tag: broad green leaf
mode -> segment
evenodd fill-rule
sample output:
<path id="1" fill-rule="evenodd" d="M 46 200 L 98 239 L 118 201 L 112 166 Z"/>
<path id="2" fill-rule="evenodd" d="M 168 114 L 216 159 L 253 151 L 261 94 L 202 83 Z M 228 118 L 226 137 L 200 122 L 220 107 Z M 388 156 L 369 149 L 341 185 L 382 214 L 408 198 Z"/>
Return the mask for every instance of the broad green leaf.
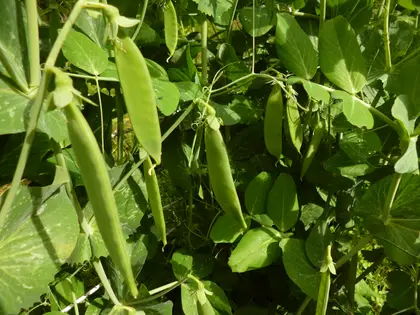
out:
<path id="1" fill-rule="evenodd" d="M 419 165 L 417 150 L 417 142 L 418 138 L 417 136 L 415 137 L 411 137 L 408 144 L 407 148 L 405 152 L 397 162 L 395 163 L 394 168 L 396 172 L 401 174 L 408 173 L 419 174 Z"/>
<path id="2" fill-rule="evenodd" d="M 143 23 L 141 28 L 135 40 L 135 41 L 139 43 L 139 46 L 143 47 L 144 46 L 159 46 L 162 41 L 162 39 L 159 35 L 159 33 L 154 30 L 149 24 L 145 23 Z"/>
<path id="3" fill-rule="evenodd" d="M 210 232 L 210 238 L 216 243 L 233 243 L 239 236 L 243 234 L 243 228 L 237 221 L 234 217 L 226 213 L 225 213 L 220 216 L 217 219 Z M 250 219 L 249 217 L 245 219 L 249 227 L 250 223 Z"/>
<path id="4" fill-rule="evenodd" d="M 303 86 L 309 97 L 310 97 L 315 100 L 324 102 L 325 104 L 329 104 L 330 100 L 330 94 L 326 88 L 322 85 L 303 79 L 296 77 L 292 77 L 288 79 L 287 83 L 291 85 L 297 83 L 301 83 Z"/>
<path id="5" fill-rule="evenodd" d="M 360 176 L 363 176 L 374 171 L 376 169 L 367 163 L 356 163 L 347 155 L 343 152 L 339 151 L 328 159 L 323 162 L 324 169 L 330 172 L 343 176 L 353 178 Z"/>
<path id="6" fill-rule="evenodd" d="M 224 67 L 224 72 L 229 80 L 234 81 L 250 73 L 249 69 L 241 59 L 239 59 L 232 45 L 225 43 L 223 43 L 220 47 L 217 54 L 218 57 L 221 61 Z"/>
<path id="7" fill-rule="evenodd" d="M 5 134 L 12 134 L 24 132 L 26 129 L 26 125 L 28 117 L 27 115 L 30 105 L 30 99 L 20 93 L 4 79 L 0 78 L 0 135 Z M 64 141 L 68 139 L 68 135 L 65 116 L 62 111 L 56 110 L 47 112 L 45 107 L 41 113 L 38 123 L 37 129 L 47 134 L 58 142 Z"/>
<path id="8" fill-rule="evenodd" d="M 2 254 L 0 258 L 0 308 L 1 314 L 17 314 L 21 308 L 31 306 L 35 301 L 39 301 L 39 296 L 46 292 L 46 288 L 60 268 L 70 255 L 76 243 L 79 228 L 76 213 L 64 190 L 57 190 L 57 186 L 53 186 L 30 188 L 21 186 L 19 190 L 12 208 L 0 233 L 0 246 Z"/>
<path id="9" fill-rule="evenodd" d="M 294 98 L 289 98 L 286 103 L 286 108 L 287 126 L 290 139 L 293 145 L 299 153 L 303 142 L 303 132 L 300 115 L 298 108 L 297 102 Z"/>
<path id="10" fill-rule="evenodd" d="M 72 292 L 77 296 L 82 296 L 86 290 L 84 282 L 76 277 L 72 277 L 72 274 L 67 274 L 67 277 L 63 279 L 55 285 L 50 287 L 53 298 L 50 299 L 51 303 L 51 310 L 60 310 L 68 305 L 73 303 L 73 297 Z"/>
<path id="11" fill-rule="evenodd" d="M 394 260 L 399 260 L 398 256 L 405 255 L 415 258 L 420 258 L 420 243 L 417 241 L 420 236 L 420 217 L 418 213 L 418 205 L 420 201 L 419 189 L 420 181 L 419 176 L 408 174 L 403 175 L 390 212 L 390 215 L 387 222 L 383 222 L 383 210 L 392 179 L 391 175 L 373 184 L 357 204 L 355 210 L 356 214 L 364 218 L 363 224 L 384 248 L 386 253 Z"/>
<path id="12" fill-rule="evenodd" d="M 353 132 L 346 133 L 341 139 L 339 144 L 341 150 L 347 154 L 354 162 L 359 163 L 365 162 L 370 157 L 381 150 L 382 146 L 381 141 L 375 132 L 351 131 Z"/>
<path id="13" fill-rule="evenodd" d="M 414 132 L 416 120 L 420 114 L 420 107 L 413 104 L 409 99 L 407 95 L 401 95 L 396 98 L 392 107 L 392 116 L 401 124 L 404 129 L 406 138 L 408 137 Z"/>
<path id="14" fill-rule="evenodd" d="M 104 72 L 108 65 L 108 54 L 99 46 L 82 33 L 72 30 L 67 36 L 62 49 L 64 55 L 68 61 L 77 67 L 91 74 L 95 75 L 99 75 Z"/>
<path id="15" fill-rule="evenodd" d="M 402 6 L 407 9 L 412 10 L 416 10 L 420 11 L 420 3 L 414 1 L 416 0 L 398 0 L 398 4 Z"/>
<path id="16" fill-rule="evenodd" d="M 96 298 L 92 301 L 88 301 L 90 302 L 86 309 L 85 315 L 100 315 L 101 311 L 104 309 L 105 309 L 106 300 L 105 300 L 102 298 Z"/>
<path id="17" fill-rule="evenodd" d="M 80 13 L 75 23 L 75 25 L 95 43 L 101 47 L 103 47 L 107 39 L 107 22 L 106 18 L 104 14 L 94 14 L 98 12 L 91 11 L 88 9 L 83 9 Z"/>
<path id="18" fill-rule="evenodd" d="M 28 86 L 25 70 L 29 67 L 29 62 L 27 58 L 26 35 L 26 26 L 27 28 L 26 18 L 27 14 L 23 3 L 15 1 L 4 0 L 0 2 L 1 6 L 2 16 L 0 20 L 0 63 L 7 72 L 2 74 L 10 76 L 20 89 L 24 92 Z"/>
<path id="19" fill-rule="evenodd" d="M 400 310 L 408 308 L 413 306 L 415 290 L 416 290 L 416 285 L 408 274 L 402 271 L 398 270 L 394 270 L 387 274 L 387 282 L 389 285 L 389 289 L 386 300 L 389 305 L 396 310 Z"/>
<path id="20" fill-rule="evenodd" d="M 295 183 L 291 175 L 284 173 L 279 175 L 271 189 L 268 196 L 267 207 L 267 213 L 273 221 L 277 228 L 283 232 L 292 228 L 298 220 L 299 214 L 299 208 Z"/>
<path id="21" fill-rule="evenodd" d="M 310 225 L 316 221 L 322 214 L 324 210 L 323 207 L 320 206 L 316 204 L 311 203 L 305 204 L 307 205 L 302 206 L 300 220 L 304 225 L 306 230 L 308 229 Z"/>
<path id="22" fill-rule="evenodd" d="M 318 55 L 308 36 L 301 28 L 293 16 L 287 13 L 277 13 L 277 21 L 275 41 L 278 55 L 288 70 L 298 76 L 309 80 L 315 75 L 318 64 Z"/>
<path id="23" fill-rule="evenodd" d="M 417 88 L 420 84 L 420 76 L 417 70 L 420 66 L 420 56 L 410 59 L 402 64 L 390 74 L 387 82 L 386 89 L 390 92 L 394 93 L 397 95 L 405 94 L 408 96 L 408 100 L 418 109 L 420 108 L 420 89 Z"/>
<path id="24" fill-rule="evenodd" d="M 114 191 L 114 195 L 116 202 L 122 230 L 127 239 L 131 233 L 132 235 L 140 225 L 140 221 L 147 210 L 146 196 L 143 192 L 144 180 L 139 169 L 124 183 L 120 186 L 118 190 Z M 89 237 L 90 247 L 86 245 L 86 235 L 80 234 L 77 246 L 72 255 L 72 263 L 78 264 L 84 262 L 84 257 L 95 257 L 108 256 L 108 252 L 106 248 L 98 228 L 90 203 L 88 203 L 84 209 L 84 213 L 89 223 L 91 230 Z M 110 173 L 111 182 L 116 182 L 119 177 L 116 173 L 116 169 L 112 169 Z"/>
<path id="25" fill-rule="evenodd" d="M 324 220 L 318 220 L 312 229 L 305 243 L 306 253 L 309 260 L 317 269 L 321 268 L 324 262 L 325 255 L 328 245 L 330 245 L 332 241 L 332 235 L 328 223 Z"/>
<path id="26" fill-rule="evenodd" d="M 215 103 L 212 103 L 212 105 L 216 111 L 216 115 L 222 119 L 224 125 L 229 126 L 234 125 L 239 123 L 244 124 L 251 124 L 256 122 L 261 117 L 263 110 L 257 106 L 256 102 L 243 96 L 236 96 L 231 103 L 226 106 Z"/>
<path id="27" fill-rule="evenodd" d="M 198 98 L 202 96 L 202 94 L 200 86 L 192 82 L 188 81 L 184 81 L 180 82 L 174 82 L 174 84 L 178 87 L 180 95 L 180 100 L 183 102 L 193 101 Z"/>
<path id="28" fill-rule="evenodd" d="M 279 243 L 282 249 L 283 261 L 286 272 L 290 279 L 307 295 L 316 301 L 321 278 L 321 273 L 316 270 L 309 262 L 305 253 L 305 244 L 303 240 L 288 238 L 289 239 L 284 239 Z"/>
<path id="29" fill-rule="evenodd" d="M 262 172 L 256 176 L 249 184 L 246 189 L 245 194 L 245 203 L 247 211 L 251 214 L 262 214 L 266 212 L 266 206 L 269 192 L 272 185 L 271 175 L 266 172 Z"/>
<path id="30" fill-rule="evenodd" d="M 160 65 L 154 61 L 150 59 L 145 58 L 146 63 L 151 77 L 153 78 L 151 79 L 157 79 L 165 81 L 167 81 L 169 80 L 168 75 L 165 69 Z"/>
<path id="31" fill-rule="evenodd" d="M 203 282 L 205 289 L 213 293 L 207 297 L 207 298 L 214 309 L 220 314 L 227 315 L 231 315 L 232 313 L 231 307 L 229 301 L 229 300 L 224 291 L 215 283 L 211 281 L 203 281 Z"/>
<path id="32" fill-rule="evenodd" d="M 213 263 L 212 257 L 205 254 L 193 253 L 185 249 L 181 249 L 173 254 L 171 262 L 173 272 L 176 278 L 181 281 L 190 274 L 201 279 L 207 276 L 212 272 L 213 267 Z"/>
<path id="33" fill-rule="evenodd" d="M 152 83 L 154 91 L 155 91 L 156 103 L 160 111 L 166 116 L 173 114 L 176 110 L 178 106 L 180 95 L 179 90 L 176 85 L 168 81 L 159 80 L 153 79 Z"/>
<path id="34" fill-rule="evenodd" d="M 216 23 L 218 24 L 227 25 L 229 22 L 231 17 L 234 1 L 232 0 L 192 0 L 198 4 L 198 10 L 210 16 L 214 17 Z"/>
<path id="35" fill-rule="evenodd" d="M 152 302 L 148 304 L 136 306 L 136 315 L 172 315 L 173 313 L 173 302 L 171 301 L 168 301 L 156 304 Z"/>
<path id="36" fill-rule="evenodd" d="M 249 230 L 242 238 L 237 246 L 233 251 L 229 259 L 228 263 L 233 272 L 239 272 L 239 273 L 262 268 L 270 265 L 280 257 L 281 252 L 278 246 L 278 242 L 280 241 L 280 233 L 275 229 L 267 227 L 262 227 Z"/>
<path id="37" fill-rule="evenodd" d="M 72 148 L 62 149 L 63 156 L 66 163 L 67 168 L 70 174 L 72 180 L 73 186 L 77 187 L 78 186 L 83 186 L 83 182 L 78 165 L 77 165 L 75 156 Z M 56 158 L 53 156 L 47 159 L 47 161 L 55 165 L 56 165 Z"/>
<path id="38" fill-rule="evenodd" d="M 261 36 L 265 34 L 275 25 L 276 19 L 273 11 L 268 6 L 255 7 L 255 22 L 253 22 L 254 18 L 254 11 L 252 7 L 246 7 L 241 9 L 239 16 L 241 22 L 245 30 L 248 34 L 252 36 L 257 37 Z"/>
<path id="39" fill-rule="evenodd" d="M 374 120 L 372 115 L 367 107 L 358 99 L 343 91 L 337 91 L 332 92 L 332 99 L 341 99 L 342 101 L 343 112 L 349 122 L 354 125 L 360 128 L 365 127 L 369 129 L 373 128 L 374 124 Z"/>
<path id="40" fill-rule="evenodd" d="M 319 40 L 319 53 L 321 70 L 330 81 L 351 94 L 354 94 L 362 90 L 366 83 L 366 70 L 365 61 L 361 53 L 355 32 L 345 18 L 339 16 L 326 22 L 320 33 Z"/>
<path id="41" fill-rule="evenodd" d="M 329 10 L 327 10 L 327 15 L 332 17 L 341 16 L 347 19 L 355 31 L 359 33 L 365 29 L 365 25 L 368 24 L 371 18 L 373 10 L 373 0 L 360 0 L 356 1 L 348 0 L 334 0 L 332 1 L 328 0 L 327 5 Z"/>

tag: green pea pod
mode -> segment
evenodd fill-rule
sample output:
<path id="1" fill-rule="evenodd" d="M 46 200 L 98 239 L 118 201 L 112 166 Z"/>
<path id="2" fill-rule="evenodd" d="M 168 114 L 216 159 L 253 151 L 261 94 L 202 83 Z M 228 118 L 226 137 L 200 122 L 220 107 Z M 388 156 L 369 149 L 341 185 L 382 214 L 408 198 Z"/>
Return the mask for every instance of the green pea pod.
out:
<path id="1" fill-rule="evenodd" d="M 130 37 L 125 37 L 115 44 L 115 60 L 125 102 L 130 118 L 133 129 L 139 142 L 150 156 L 159 164 L 161 160 L 161 134 L 155 96 L 150 75 L 144 58 L 138 48 Z"/>
<path id="2" fill-rule="evenodd" d="M 164 11 L 164 23 L 165 39 L 166 45 L 170 53 L 171 58 L 176 49 L 178 41 L 178 31 L 177 14 L 174 6 L 171 0 L 169 0 L 165 6 Z"/>
<path id="3" fill-rule="evenodd" d="M 289 133 L 292 143 L 299 153 L 302 145 L 303 139 L 303 133 L 301 121 L 297 103 L 294 98 L 288 98 L 286 104 L 287 120 L 287 124 Z"/>
<path id="4" fill-rule="evenodd" d="M 316 126 L 313 132 L 311 140 L 302 165 L 300 178 L 302 179 L 303 178 L 312 162 L 313 159 L 318 149 L 324 134 L 324 127 L 321 121 Z"/>
<path id="5" fill-rule="evenodd" d="M 164 246 L 167 244 L 166 233 L 166 227 L 161 200 L 160 192 L 159 188 L 156 174 L 151 161 L 149 155 L 143 163 L 144 171 L 144 175 L 148 194 L 149 202 L 152 212 L 155 224 Z"/>
<path id="6" fill-rule="evenodd" d="M 210 181 L 216 200 L 224 211 L 232 215 L 241 225 L 245 230 L 247 226 L 242 213 L 241 207 L 234 183 L 232 173 L 226 148 L 223 138 L 219 129 L 213 129 L 206 123 L 205 132 L 205 140 L 207 164 Z"/>
<path id="7" fill-rule="evenodd" d="M 95 216 L 101 235 L 113 261 L 122 274 L 129 288 L 132 295 L 136 297 L 138 292 L 133 274 L 130 260 L 126 246 L 126 242 L 122 232 L 118 213 L 115 200 L 105 162 L 97 142 L 92 131 L 83 115 L 73 100 L 68 106 L 64 107 L 64 112 L 66 116 L 68 124 L 68 130 L 73 149 Z"/>
<path id="8" fill-rule="evenodd" d="M 326 271 L 321 273 L 321 280 L 318 292 L 318 296 L 316 310 L 316 315 L 325 315 L 326 313 L 328 304 L 330 287 L 331 283 L 330 271 L 327 269 Z"/>
<path id="9" fill-rule="evenodd" d="M 282 147 L 283 111 L 283 101 L 282 97 L 281 88 L 276 84 L 268 98 L 266 106 L 264 121 L 264 138 L 266 147 L 269 153 L 276 157 L 279 161 L 282 151 Z"/>

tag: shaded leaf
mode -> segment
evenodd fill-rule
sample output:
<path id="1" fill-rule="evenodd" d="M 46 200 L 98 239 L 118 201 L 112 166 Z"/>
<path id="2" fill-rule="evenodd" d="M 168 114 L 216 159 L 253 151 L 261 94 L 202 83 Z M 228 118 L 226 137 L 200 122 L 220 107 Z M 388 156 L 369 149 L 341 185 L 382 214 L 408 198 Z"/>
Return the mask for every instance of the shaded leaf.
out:
<path id="1" fill-rule="evenodd" d="M 232 215 L 225 213 L 218 217 L 212 228 L 210 232 L 210 238 L 216 243 L 233 243 L 239 236 L 243 234 L 244 231 L 242 225 L 238 223 L 238 222 Z M 250 222 L 250 218 L 245 218 L 249 228 Z"/>
<path id="2" fill-rule="evenodd" d="M 271 176 L 268 172 L 262 172 L 256 176 L 249 184 L 246 189 L 245 194 L 245 202 L 246 208 L 250 214 L 262 214 L 266 212 L 266 206 L 269 192 L 272 185 Z"/>

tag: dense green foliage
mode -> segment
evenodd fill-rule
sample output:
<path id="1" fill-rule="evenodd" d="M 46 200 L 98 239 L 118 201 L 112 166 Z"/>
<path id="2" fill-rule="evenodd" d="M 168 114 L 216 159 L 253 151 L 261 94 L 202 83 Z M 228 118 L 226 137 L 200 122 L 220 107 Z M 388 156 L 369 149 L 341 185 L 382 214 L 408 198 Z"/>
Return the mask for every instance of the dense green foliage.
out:
<path id="1" fill-rule="evenodd" d="M 70 1 L 0 0 L 0 314 L 136 314 L 140 315 L 381 314 L 420 314 L 418 295 L 420 244 L 420 183 L 417 139 L 420 133 L 420 37 L 418 0 L 149 0 Z"/>

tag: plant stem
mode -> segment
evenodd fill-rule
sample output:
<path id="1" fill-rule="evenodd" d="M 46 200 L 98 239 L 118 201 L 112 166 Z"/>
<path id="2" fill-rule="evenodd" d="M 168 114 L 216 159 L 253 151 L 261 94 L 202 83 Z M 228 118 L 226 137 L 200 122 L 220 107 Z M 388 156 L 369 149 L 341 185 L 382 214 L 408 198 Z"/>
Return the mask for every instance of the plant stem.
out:
<path id="1" fill-rule="evenodd" d="M 205 16 L 202 18 L 204 19 L 201 25 L 201 54 L 202 74 L 202 81 L 203 85 L 208 85 L 208 60 L 207 47 L 208 31 L 207 20 Z"/>
<path id="2" fill-rule="evenodd" d="M 27 14 L 28 28 L 28 49 L 30 70 L 29 77 L 29 86 L 34 87 L 39 85 L 41 76 L 40 67 L 40 54 L 38 21 L 37 2 L 36 0 L 25 0 L 25 5 Z"/>
<path id="3" fill-rule="evenodd" d="M 251 73 L 255 74 L 255 56 L 256 52 L 255 37 L 255 0 L 253 0 L 253 23 L 252 44 L 252 66 Z"/>
<path id="4" fill-rule="evenodd" d="M 293 16 L 305 18 L 310 19 L 314 19 L 318 20 L 320 17 L 316 15 L 302 12 L 298 11 L 292 11 L 291 13 Z"/>
<path id="5" fill-rule="evenodd" d="M 124 151 L 124 109 L 122 97 L 120 92 L 119 89 L 116 89 L 116 94 L 115 96 L 116 100 L 117 122 L 117 161 L 120 165 L 121 164 L 123 163 Z"/>
<path id="6" fill-rule="evenodd" d="M 162 286 L 149 291 L 150 296 L 151 295 L 154 295 L 158 293 L 168 289 L 169 288 L 177 287 L 179 285 L 179 281 L 175 281 L 173 282 L 172 282 Z"/>
<path id="7" fill-rule="evenodd" d="M 193 109 L 194 105 L 194 103 L 191 103 L 190 105 L 180 116 L 173 124 L 162 136 L 161 141 L 163 142 L 173 131 L 185 118 L 191 111 Z"/>
<path id="8" fill-rule="evenodd" d="M 138 35 L 139 32 L 142 26 L 145 16 L 147 9 L 148 4 L 148 0 L 144 0 L 144 3 L 142 9 L 141 15 L 139 19 L 140 19 L 140 21 L 135 30 L 135 31 L 132 36 L 132 40 L 135 40 Z"/>
<path id="9" fill-rule="evenodd" d="M 360 240 L 358 244 L 353 247 L 348 253 L 337 261 L 335 265 L 336 269 L 338 269 L 342 266 L 356 254 L 368 244 L 374 238 L 370 235 L 369 235 Z"/>
<path id="10" fill-rule="evenodd" d="M 109 296 L 114 305 L 121 305 L 113 290 L 109 281 L 103 268 L 103 266 L 100 260 L 98 259 L 93 259 L 92 263 L 95 270 L 104 287 L 105 290 Z"/>
<path id="11" fill-rule="evenodd" d="M 98 78 L 96 75 L 95 80 L 97 89 L 99 104 L 100 113 L 101 127 L 101 149 L 103 156 L 105 153 L 105 140 L 104 119 L 102 103 L 100 86 L 99 83 Z"/>
<path id="12" fill-rule="evenodd" d="M 391 0 L 386 0 L 384 13 L 384 22 L 383 20 L 384 26 L 383 24 L 384 30 L 384 35 L 383 33 L 384 39 L 384 46 L 386 65 L 386 70 L 391 72 L 392 68 L 391 52 L 390 48 L 389 27 L 389 18 L 390 10 Z"/>
<path id="13" fill-rule="evenodd" d="M 38 120 L 42 109 L 44 98 L 51 75 L 50 69 L 54 66 L 65 39 L 71 29 L 82 9 L 84 2 L 83 0 L 79 0 L 76 4 L 69 17 L 58 36 L 53 46 L 45 64 L 45 70 L 34 101 L 31 107 L 28 124 L 23 144 L 11 185 L 0 211 L 0 228 L 3 226 L 16 196 L 23 173 L 28 159 L 31 147 L 35 137 Z"/>
<path id="14" fill-rule="evenodd" d="M 234 5 L 230 21 L 228 29 L 227 38 L 227 43 L 229 43 L 230 45 L 232 32 L 234 18 L 236 13 L 237 7 L 239 0 L 236 0 L 234 4 Z"/>
<path id="15" fill-rule="evenodd" d="M 308 296 L 306 296 L 305 299 L 300 306 L 297 312 L 296 311 L 296 315 L 300 315 L 303 314 L 304 311 L 310 302 L 311 300 L 312 299 Z"/>
<path id="16" fill-rule="evenodd" d="M 319 26 L 319 30 L 321 30 L 325 23 L 326 17 L 326 0 L 320 0 L 320 15 Z"/>
<path id="17" fill-rule="evenodd" d="M 402 177 L 402 174 L 396 173 L 394 173 L 385 201 L 382 215 L 382 219 L 385 225 L 387 225 L 389 220 L 390 211 L 391 211 L 394 200 Z"/>
<path id="18" fill-rule="evenodd" d="M 383 254 L 379 259 L 378 259 L 370 266 L 366 269 L 357 277 L 355 282 L 356 284 L 362 280 L 369 274 L 377 268 L 377 266 L 381 264 L 385 257 Z"/>
<path id="19" fill-rule="evenodd" d="M 102 77 L 98 76 L 98 77 L 87 75 L 78 74 L 70 73 L 67 72 L 65 73 L 71 77 L 81 78 L 86 79 L 96 80 L 96 79 L 100 81 L 106 81 L 115 82 L 119 82 L 119 80 L 115 78 L 109 77 Z"/>

